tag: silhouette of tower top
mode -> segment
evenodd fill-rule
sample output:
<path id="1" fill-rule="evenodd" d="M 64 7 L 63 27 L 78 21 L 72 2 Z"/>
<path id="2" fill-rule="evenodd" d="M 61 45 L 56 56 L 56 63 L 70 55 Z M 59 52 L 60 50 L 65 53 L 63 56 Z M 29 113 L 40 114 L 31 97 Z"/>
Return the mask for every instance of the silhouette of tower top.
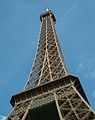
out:
<path id="1" fill-rule="evenodd" d="M 78 77 L 70 75 L 68 73 L 61 50 L 58 40 L 58 38 L 55 29 L 55 22 L 56 20 L 54 15 L 52 11 L 48 10 L 46 11 L 40 15 L 41 23 L 41 27 L 40 31 L 38 47 L 36 53 L 36 54 L 33 65 L 23 92 L 17 94 L 12 96 L 11 101 L 10 101 L 13 108 L 12 112 L 9 114 L 6 120 L 20 120 L 18 119 L 25 120 L 95 120 L 95 113 L 91 107 L 86 96 L 78 78 Z"/>
<path id="2" fill-rule="evenodd" d="M 52 11 L 47 8 L 45 12 L 40 15 L 40 19 L 42 23 L 42 19 L 43 19 L 48 16 L 51 16 L 54 22 L 56 22 L 56 19 Z"/>

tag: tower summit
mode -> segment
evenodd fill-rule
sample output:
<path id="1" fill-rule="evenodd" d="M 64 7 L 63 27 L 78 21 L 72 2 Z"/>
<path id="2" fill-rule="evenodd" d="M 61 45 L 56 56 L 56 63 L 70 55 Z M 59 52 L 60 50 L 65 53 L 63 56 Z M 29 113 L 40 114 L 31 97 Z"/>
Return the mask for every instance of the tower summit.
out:
<path id="1" fill-rule="evenodd" d="M 25 120 L 95 120 L 95 113 L 91 107 L 88 101 L 80 83 L 78 77 L 70 75 L 68 73 L 66 66 L 64 62 L 64 58 L 62 54 L 58 39 L 55 28 L 56 19 L 52 11 L 50 10 L 46 10 L 45 12 L 40 15 L 41 25 L 39 40 L 38 46 L 32 69 L 30 73 L 23 92 L 17 94 L 12 96 L 11 101 L 10 101 L 13 108 L 12 112 L 9 114 L 6 120 L 20 120 L 18 119 Z"/>
<path id="2" fill-rule="evenodd" d="M 43 19 L 47 16 L 51 16 L 51 17 L 55 23 L 56 19 L 52 11 L 47 8 L 45 12 L 40 15 L 40 19 L 42 23 L 42 19 Z"/>

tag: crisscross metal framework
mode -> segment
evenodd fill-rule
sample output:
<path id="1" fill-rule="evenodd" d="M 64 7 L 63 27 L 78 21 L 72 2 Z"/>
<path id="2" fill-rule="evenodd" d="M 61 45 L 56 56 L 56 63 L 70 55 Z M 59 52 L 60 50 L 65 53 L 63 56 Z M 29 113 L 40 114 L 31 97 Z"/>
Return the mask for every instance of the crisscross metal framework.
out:
<path id="1" fill-rule="evenodd" d="M 11 101 L 12 107 L 13 105 L 13 109 L 11 112 L 8 116 L 6 120 L 32 120 L 32 110 L 39 108 L 40 106 L 47 105 L 54 102 L 56 106 L 58 114 L 60 120 L 95 120 L 95 113 L 93 109 L 91 107 L 88 101 L 80 83 L 78 78 L 75 76 L 69 75 L 65 65 L 63 56 L 60 47 L 55 29 L 55 24 L 56 20 L 54 15 L 51 10 L 50 10 L 41 14 L 40 18 L 42 23 L 40 32 L 38 48 L 37 49 L 36 56 L 33 64 L 32 71 L 31 71 L 23 92 L 20 93 L 13 96 L 12 95 Z"/>
<path id="2" fill-rule="evenodd" d="M 62 78 L 63 77 L 68 74 L 64 61 L 60 46 L 59 44 L 57 35 L 55 31 L 55 19 L 52 17 L 54 16 L 52 12 L 50 11 L 49 11 L 44 14 L 47 14 L 45 17 L 43 13 L 41 16 L 42 21 L 42 25 L 40 33 L 38 48 L 36 54 L 36 55 L 32 69 L 31 74 L 30 72 L 29 78 L 26 84 L 25 89 L 26 89 L 43 84 L 49 81 L 53 81 L 53 80 Z"/>

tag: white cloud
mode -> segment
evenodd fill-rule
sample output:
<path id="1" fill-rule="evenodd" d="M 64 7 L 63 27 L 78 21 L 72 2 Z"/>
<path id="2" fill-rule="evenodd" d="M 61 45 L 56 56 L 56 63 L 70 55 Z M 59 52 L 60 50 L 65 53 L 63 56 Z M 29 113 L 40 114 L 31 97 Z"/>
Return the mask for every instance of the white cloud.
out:
<path id="1" fill-rule="evenodd" d="M 4 116 L 0 115 L 0 120 L 5 120 L 7 118 Z"/>
<path id="2" fill-rule="evenodd" d="M 89 58 L 87 59 L 82 59 L 78 65 L 77 73 L 81 73 L 82 76 L 86 78 L 95 79 L 95 58 Z"/>
<path id="3" fill-rule="evenodd" d="M 93 92 L 93 96 L 95 97 L 95 89 Z"/>
<path id="4" fill-rule="evenodd" d="M 77 5 L 79 1 L 80 0 L 75 0 L 75 2 L 73 4 L 64 15 L 65 16 L 67 16 Z"/>
<path id="5" fill-rule="evenodd" d="M 82 70 L 84 67 L 84 63 L 79 63 L 78 66 L 78 71 L 77 69 L 78 72 L 82 71 Z"/>

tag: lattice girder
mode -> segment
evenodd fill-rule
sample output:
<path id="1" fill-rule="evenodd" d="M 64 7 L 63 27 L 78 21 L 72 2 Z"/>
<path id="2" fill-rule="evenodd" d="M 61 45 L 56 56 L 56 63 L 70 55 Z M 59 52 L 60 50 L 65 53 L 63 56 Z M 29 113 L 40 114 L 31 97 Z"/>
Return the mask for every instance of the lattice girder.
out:
<path id="1" fill-rule="evenodd" d="M 54 101 L 55 101 L 57 109 L 59 114 L 60 120 L 93 120 L 95 119 L 95 115 L 94 111 L 93 111 L 85 97 L 84 97 L 80 94 L 84 94 L 82 93 L 82 89 L 80 93 L 79 94 L 77 87 L 78 85 L 79 87 L 79 80 L 74 77 L 67 78 L 60 81 L 57 81 L 58 86 L 51 84 L 51 85 L 55 87 L 51 89 L 50 90 L 51 86 L 49 89 L 50 84 L 49 87 L 47 82 L 48 90 L 49 91 L 45 91 L 42 95 L 42 93 L 37 96 L 39 97 L 35 96 L 35 97 L 30 99 L 26 101 L 25 100 L 20 103 L 18 102 L 15 106 L 12 112 L 9 116 L 10 119 L 6 119 L 9 120 L 13 120 L 13 118 L 17 118 L 17 116 L 21 116 L 23 119 L 21 120 L 26 120 L 27 116 L 31 116 L 32 113 L 30 113 L 31 110 L 35 108 L 51 102 Z M 68 82 L 65 81 L 69 80 L 68 81 Z M 31 120 L 30 118 L 29 120 Z"/>
<path id="2" fill-rule="evenodd" d="M 29 104 L 30 104 L 31 101 L 29 100 L 27 101 L 25 101 L 20 103 L 16 105 L 15 106 L 12 111 L 9 115 L 7 119 L 5 120 L 18 120 L 18 118 L 22 117 L 25 113 L 27 109 Z"/>
<path id="3" fill-rule="evenodd" d="M 62 115 L 63 120 L 94 120 L 95 118 L 95 114 L 91 107 L 90 106 L 84 99 L 77 90 L 75 86 L 73 86 L 75 85 L 71 83 L 71 85 L 62 89 L 61 89 L 56 92 L 59 108 Z"/>
<path id="4" fill-rule="evenodd" d="M 41 23 L 42 21 L 41 28 L 39 38 L 38 48 L 37 49 L 36 54 L 33 65 L 32 70 L 30 73 L 28 80 L 25 86 L 25 88 L 22 92 L 12 96 L 11 101 L 10 101 L 13 107 L 12 111 L 9 115 L 6 120 L 20 120 L 18 119 L 25 120 L 32 120 L 32 113 L 34 109 L 39 108 L 52 102 L 54 103 L 57 110 L 58 116 L 60 120 L 95 120 L 95 113 L 91 107 L 86 97 L 78 78 L 74 76 L 68 74 L 68 72 L 65 65 L 63 56 L 61 50 L 58 40 L 58 38 L 55 29 L 55 24 L 56 20 L 54 15 L 51 11 L 47 11 L 40 15 Z"/>
<path id="5" fill-rule="evenodd" d="M 32 69 L 31 73 L 30 74 L 29 78 L 25 87 L 25 89 L 26 89 L 36 86 L 40 86 L 38 85 L 43 84 L 49 81 L 54 81 L 52 80 L 61 79 L 59 78 L 63 77 L 68 74 L 67 70 L 65 66 L 65 65 L 61 51 L 58 41 L 58 38 L 55 31 L 54 22 L 50 13 L 49 15 L 43 18 L 42 21 L 42 26 L 40 32 L 39 42 L 38 47 L 36 54 L 36 55 Z M 44 69 L 48 71 L 46 72 L 42 72 L 45 70 Z M 48 70 L 46 69 L 45 69 L 47 66 Z"/>

